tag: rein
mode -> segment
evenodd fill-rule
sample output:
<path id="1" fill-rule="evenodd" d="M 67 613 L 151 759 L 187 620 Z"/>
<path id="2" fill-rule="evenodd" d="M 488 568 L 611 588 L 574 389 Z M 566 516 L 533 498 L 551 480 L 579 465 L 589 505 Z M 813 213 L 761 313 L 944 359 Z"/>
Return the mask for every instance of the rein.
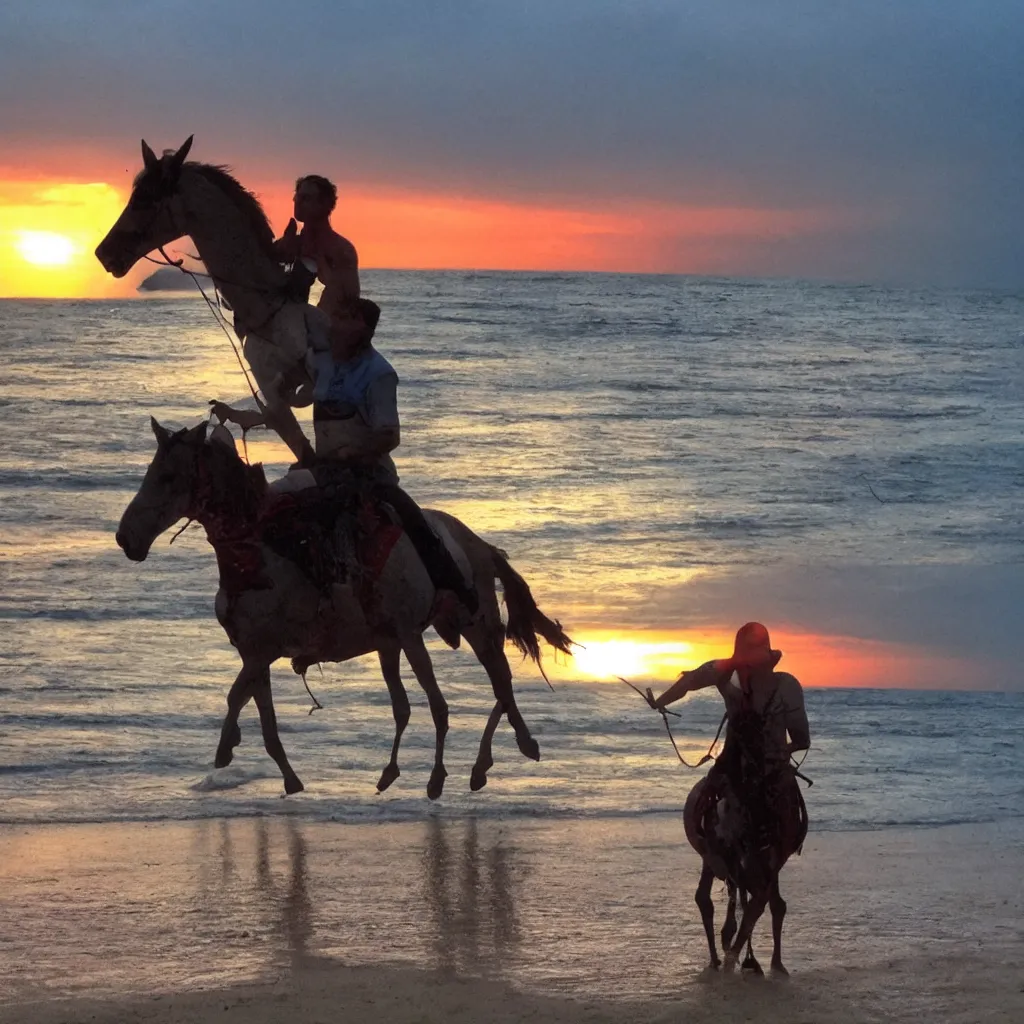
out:
<path id="1" fill-rule="evenodd" d="M 657 708 L 662 717 L 670 741 L 680 763 L 690 769 L 696 769 L 701 767 L 706 763 L 714 759 L 713 751 L 721 735 L 727 720 L 727 713 L 723 715 L 714 738 L 711 743 L 706 754 L 695 764 L 690 764 L 683 757 L 676 743 L 667 716 L 682 717 L 679 713 L 663 708 Z M 619 675 L 618 679 L 639 694 L 646 702 L 646 697 L 640 689 Z"/>
<path id="2" fill-rule="evenodd" d="M 215 293 L 218 298 L 218 305 L 211 300 L 200 282 L 196 273 L 183 266 L 183 259 L 171 260 L 161 245 L 158 250 L 164 258 L 163 262 L 147 255 L 143 258 L 160 266 L 173 267 L 190 277 L 202 296 L 215 320 L 227 338 L 251 393 L 261 412 L 266 412 L 265 405 L 260 399 L 250 377 L 249 372 L 241 356 L 232 333 L 228 328 L 226 321 L 219 308 L 220 295 L 214 280 Z M 261 326 L 262 327 L 278 313 L 286 300 L 282 300 L 281 304 L 269 315 Z"/>
<path id="3" fill-rule="evenodd" d="M 234 338 L 220 309 L 223 300 L 214 275 L 208 275 L 213 283 L 217 304 L 213 302 L 206 293 L 195 272 L 185 267 L 183 259 L 171 260 L 162 245 L 157 248 L 163 258 L 163 263 L 146 254 L 143 259 L 161 266 L 172 267 L 189 276 L 196 286 L 221 329 L 228 339 L 247 385 L 261 412 L 266 414 L 266 407 L 259 397 L 250 377 L 249 372 L 238 350 Z M 289 301 L 288 294 L 280 294 L 279 300 L 260 324 L 247 329 L 246 333 L 257 334 L 273 320 Z M 274 295 L 278 290 L 259 288 L 241 282 L 224 280 L 228 283 L 243 289 L 265 295 Z M 173 209 L 168 208 L 172 226 L 183 234 L 188 234 L 177 221 Z M 166 202 L 166 196 L 151 216 L 151 222 L 155 219 Z"/>

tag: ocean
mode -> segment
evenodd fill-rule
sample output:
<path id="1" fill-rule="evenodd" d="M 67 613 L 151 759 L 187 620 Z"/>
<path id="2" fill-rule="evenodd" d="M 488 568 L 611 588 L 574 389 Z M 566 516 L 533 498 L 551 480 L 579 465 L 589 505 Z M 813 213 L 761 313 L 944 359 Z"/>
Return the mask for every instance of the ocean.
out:
<path id="1" fill-rule="evenodd" d="M 202 302 L 189 296 L 128 301 L 0 301 L 0 824 L 141 821 L 267 816 L 341 823 L 487 817 L 620 818 L 678 811 L 697 776 L 678 765 L 660 720 L 615 675 L 663 688 L 705 648 L 727 655 L 730 632 L 749 617 L 765 620 L 805 687 L 814 743 L 805 764 L 812 829 L 831 831 L 1002 821 L 1024 817 L 1020 605 L 1024 475 L 1024 295 L 651 276 L 368 271 L 363 287 L 385 310 L 376 343 L 398 369 L 404 441 L 396 456 L 404 487 L 422 504 L 451 511 L 507 551 L 545 609 L 586 645 L 578 660 L 549 661 L 553 691 L 531 666 L 513 663 L 522 710 L 543 749 L 539 764 L 523 760 L 503 727 L 487 789 L 471 795 L 468 776 L 492 696 L 473 658 L 429 642 L 452 711 L 446 794 L 433 805 L 424 796 L 434 740 L 425 700 L 408 674 L 414 715 L 402 745 L 402 778 L 383 796 L 373 790 L 393 735 L 387 694 L 373 658 L 311 672 L 308 682 L 326 707 L 311 714 L 302 681 L 280 662 L 273 678 L 283 741 L 307 792 L 286 799 L 249 707 L 234 765 L 216 773 L 211 764 L 236 655 L 211 613 L 217 570 L 201 531 L 158 541 L 146 563 L 130 564 L 114 543 L 114 529 L 154 450 L 147 417 L 178 427 L 200 421 L 210 398 L 241 402 L 247 391 L 230 346 Z M 693 695 L 672 725 L 684 754 L 703 754 L 719 722 L 717 697 Z M 276 476 L 288 460 L 282 447 L 251 433 L 247 450 Z"/>

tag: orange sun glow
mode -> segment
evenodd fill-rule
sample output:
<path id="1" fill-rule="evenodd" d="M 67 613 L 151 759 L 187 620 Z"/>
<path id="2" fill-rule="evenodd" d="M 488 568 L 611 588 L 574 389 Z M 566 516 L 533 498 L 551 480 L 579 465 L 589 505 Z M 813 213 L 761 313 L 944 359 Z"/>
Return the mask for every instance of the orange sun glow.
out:
<path id="1" fill-rule="evenodd" d="M 135 285 L 113 281 L 93 257 L 93 250 L 120 214 L 124 199 L 119 191 L 107 184 L 0 180 L 0 297 L 66 297 L 103 296 L 132 293 Z"/>

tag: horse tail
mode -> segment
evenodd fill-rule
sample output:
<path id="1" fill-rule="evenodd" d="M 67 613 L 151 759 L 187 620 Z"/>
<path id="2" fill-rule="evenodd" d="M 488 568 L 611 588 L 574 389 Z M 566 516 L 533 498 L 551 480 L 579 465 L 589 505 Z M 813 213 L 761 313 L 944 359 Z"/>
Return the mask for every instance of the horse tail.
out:
<path id="1" fill-rule="evenodd" d="M 526 581 L 510 564 L 504 551 L 492 545 L 488 545 L 493 559 L 495 574 L 501 583 L 508 615 L 508 621 L 505 631 L 507 639 L 525 656 L 531 657 L 547 681 L 541 662 L 540 637 L 561 653 L 570 654 L 574 641 L 566 634 L 557 620 L 552 620 L 540 610 Z"/>

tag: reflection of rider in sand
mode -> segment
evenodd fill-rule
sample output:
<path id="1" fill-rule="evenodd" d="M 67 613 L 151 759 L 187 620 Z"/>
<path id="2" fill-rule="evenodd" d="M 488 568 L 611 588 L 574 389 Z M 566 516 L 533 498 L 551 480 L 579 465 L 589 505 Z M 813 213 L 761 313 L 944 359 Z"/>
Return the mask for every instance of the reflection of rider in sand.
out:
<path id="1" fill-rule="evenodd" d="M 787 809 L 788 801 L 800 798 L 789 758 L 794 752 L 809 749 L 810 735 L 801 684 L 789 673 L 774 671 L 782 652 L 771 648 L 767 628 L 753 621 L 739 628 L 732 658 L 710 661 L 691 671 L 683 672 L 675 683 L 657 699 L 649 689 L 646 694 L 651 707 L 661 709 L 693 691 L 716 685 L 725 700 L 728 725 L 724 749 L 708 778 L 729 781 L 759 830 L 775 828 Z M 750 778 L 745 768 L 752 760 L 759 765 L 760 778 Z"/>
<path id="2" fill-rule="evenodd" d="M 464 579 L 448 549 L 428 523 L 420 507 L 398 485 L 398 475 L 390 453 L 400 444 L 400 427 L 397 403 L 397 373 L 371 343 L 381 310 L 370 300 L 358 299 L 340 331 L 332 336 L 330 368 L 316 389 L 323 396 L 314 399 L 313 415 L 317 457 L 313 468 L 295 468 L 270 486 L 273 493 L 287 493 L 354 480 L 367 488 L 371 496 L 392 506 L 441 596 L 450 591 L 469 612 L 477 610 L 476 594 Z M 261 412 L 234 409 L 222 402 L 212 402 L 213 415 L 247 429 L 267 425 L 267 418 Z"/>

